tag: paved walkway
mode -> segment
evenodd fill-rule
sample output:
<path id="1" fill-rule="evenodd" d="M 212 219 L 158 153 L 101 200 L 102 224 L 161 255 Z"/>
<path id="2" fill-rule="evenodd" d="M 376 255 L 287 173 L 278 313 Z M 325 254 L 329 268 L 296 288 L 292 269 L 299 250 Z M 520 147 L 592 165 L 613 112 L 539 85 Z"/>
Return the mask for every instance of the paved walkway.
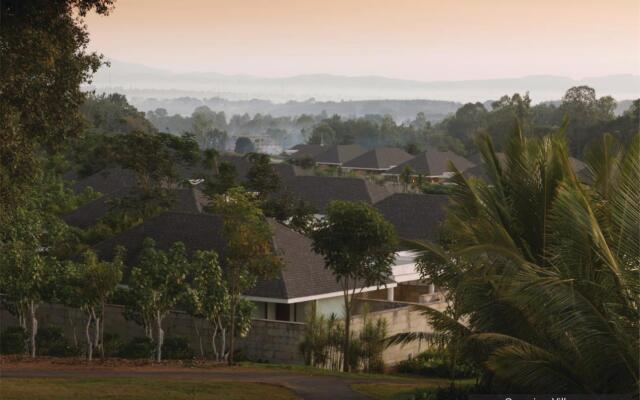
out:
<path id="1" fill-rule="evenodd" d="M 9 368 L 3 368 L 0 372 L 1 377 L 23 378 L 40 377 L 66 377 L 70 378 L 79 377 L 105 378 L 118 377 L 134 377 L 163 379 L 225 381 L 241 381 L 272 384 L 283 386 L 291 390 L 301 398 L 307 400 L 334 400 L 338 399 L 351 400 L 364 400 L 370 398 L 351 389 L 350 385 L 357 383 L 385 383 L 384 380 L 364 380 L 329 376 L 290 372 L 276 369 L 244 368 L 184 369 L 161 371 L 154 370 L 146 371 L 140 369 L 119 371 L 121 370 L 80 368 L 47 370 L 43 369 L 21 368 L 14 365 Z"/>

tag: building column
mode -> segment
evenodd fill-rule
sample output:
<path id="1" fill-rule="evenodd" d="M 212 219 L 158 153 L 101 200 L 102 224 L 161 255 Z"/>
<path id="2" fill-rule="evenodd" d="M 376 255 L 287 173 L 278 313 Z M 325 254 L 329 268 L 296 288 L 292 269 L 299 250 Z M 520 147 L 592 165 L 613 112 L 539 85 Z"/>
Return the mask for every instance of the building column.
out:
<path id="1" fill-rule="evenodd" d="M 435 292 L 435 285 L 433 284 L 429 284 L 428 287 L 428 294 L 434 294 Z"/>
<path id="2" fill-rule="evenodd" d="M 394 301 L 394 287 L 391 287 L 387 288 L 387 300 L 390 301 Z"/>

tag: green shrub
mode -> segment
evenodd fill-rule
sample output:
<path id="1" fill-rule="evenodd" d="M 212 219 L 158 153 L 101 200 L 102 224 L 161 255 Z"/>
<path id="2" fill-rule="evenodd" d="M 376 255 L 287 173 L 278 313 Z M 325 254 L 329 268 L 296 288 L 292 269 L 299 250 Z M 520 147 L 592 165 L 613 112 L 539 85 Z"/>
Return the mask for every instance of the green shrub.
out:
<path id="1" fill-rule="evenodd" d="M 124 346 L 123 342 L 117 334 L 105 333 L 103 337 L 103 343 L 104 353 L 105 357 L 113 357 L 119 355 L 122 350 Z"/>
<path id="2" fill-rule="evenodd" d="M 467 400 L 470 393 L 474 393 L 474 386 L 456 386 L 452 385 L 447 387 L 441 387 L 424 390 L 417 390 L 414 396 L 415 399 L 438 400 Z"/>
<path id="3" fill-rule="evenodd" d="M 454 186 L 449 184 L 433 183 L 425 183 L 420 187 L 421 191 L 425 194 L 451 194 Z"/>
<path id="4" fill-rule="evenodd" d="M 398 371 L 402 373 L 407 373 L 435 377 L 451 378 L 451 370 L 450 361 L 446 354 L 441 352 L 426 351 L 413 358 L 400 362 L 398 366 Z M 455 378 L 467 378 L 476 376 L 474 368 L 470 364 L 463 362 L 458 362 L 455 367 Z"/>
<path id="5" fill-rule="evenodd" d="M 130 342 L 123 346 L 119 354 L 120 357 L 125 358 L 137 359 L 146 358 L 151 358 L 155 349 L 154 342 L 150 339 L 146 337 L 135 337 Z"/>
<path id="6" fill-rule="evenodd" d="M 19 327 L 7 327 L 0 335 L 0 354 L 6 355 L 9 354 L 24 354 L 26 351 L 26 341 L 27 335 L 23 328 Z"/>
<path id="7" fill-rule="evenodd" d="M 174 336 L 165 338 L 162 348 L 162 352 L 163 358 L 168 359 L 186 359 L 193 358 L 194 352 L 190 347 L 188 339 L 184 337 L 178 336 Z"/>
<path id="8" fill-rule="evenodd" d="M 69 341 L 65 338 L 61 328 L 54 326 L 45 327 L 39 328 L 36 337 L 36 351 L 38 355 L 60 357 L 70 357 L 79 355 L 79 349 L 69 343 Z"/>

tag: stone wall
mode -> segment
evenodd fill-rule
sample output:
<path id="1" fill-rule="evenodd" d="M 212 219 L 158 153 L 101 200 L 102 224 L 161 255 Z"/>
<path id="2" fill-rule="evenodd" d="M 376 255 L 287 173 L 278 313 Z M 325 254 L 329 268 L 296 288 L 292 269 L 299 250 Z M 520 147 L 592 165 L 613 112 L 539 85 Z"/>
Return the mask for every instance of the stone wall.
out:
<path id="1" fill-rule="evenodd" d="M 267 361 L 277 363 L 299 364 L 304 362 L 298 349 L 304 333 L 304 324 L 292 322 L 253 319 L 252 327 L 247 336 L 238 342 L 238 347 L 247 358 L 254 361 Z M 82 311 L 55 304 L 44 304 L 39 307 L 37 314 L 40 327 L 56 326 L 62 329 L 67 339 L 79 346 L 84 346 L 84 341 L 86 317 Z M 185 313 L 179 312 L 171 312 L 164 321 L 165 336 L 182 336 L 188 339 L 193 350 L 199 355 L 201 347 L 206 354 L 211 354 L 211 348 L 209 332 L 210 327 L 207 321 L 195 318 Z M 105 333 L 117 334 L 123 342 L 127 342 L 136 337 L 144 336 L 144 331 L 141 326 L 124 318 L 124 306 L 110 305 L 105 308 Z M 7 327 L 19 325 L 17 319 L 7 311 L 0 307 L 0 331 Z"/>

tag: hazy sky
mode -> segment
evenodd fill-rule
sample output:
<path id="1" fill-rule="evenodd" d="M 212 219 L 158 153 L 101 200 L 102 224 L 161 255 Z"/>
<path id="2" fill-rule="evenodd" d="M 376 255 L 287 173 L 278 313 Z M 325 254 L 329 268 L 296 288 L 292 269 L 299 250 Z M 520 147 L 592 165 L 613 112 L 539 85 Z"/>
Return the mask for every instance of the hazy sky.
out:
<path id="1" fill-rule="evenodd" d="M 399 78 L 426 80 L 453 80 L 495 78 L 542 74 L 564 75 L 575 78 L 618 73 L 640 73 L 640 0 L 294 0 L 117 0 L 115 9 L 109 17 L 90 16 L 86 19 L 91 33 L 92 47 L 110 58 L 178 71 L 212 71 L 228 74 L 247 74 L 272 77 L 314 73 L 326 73 L 350 75 L 378 75 Z"/>

